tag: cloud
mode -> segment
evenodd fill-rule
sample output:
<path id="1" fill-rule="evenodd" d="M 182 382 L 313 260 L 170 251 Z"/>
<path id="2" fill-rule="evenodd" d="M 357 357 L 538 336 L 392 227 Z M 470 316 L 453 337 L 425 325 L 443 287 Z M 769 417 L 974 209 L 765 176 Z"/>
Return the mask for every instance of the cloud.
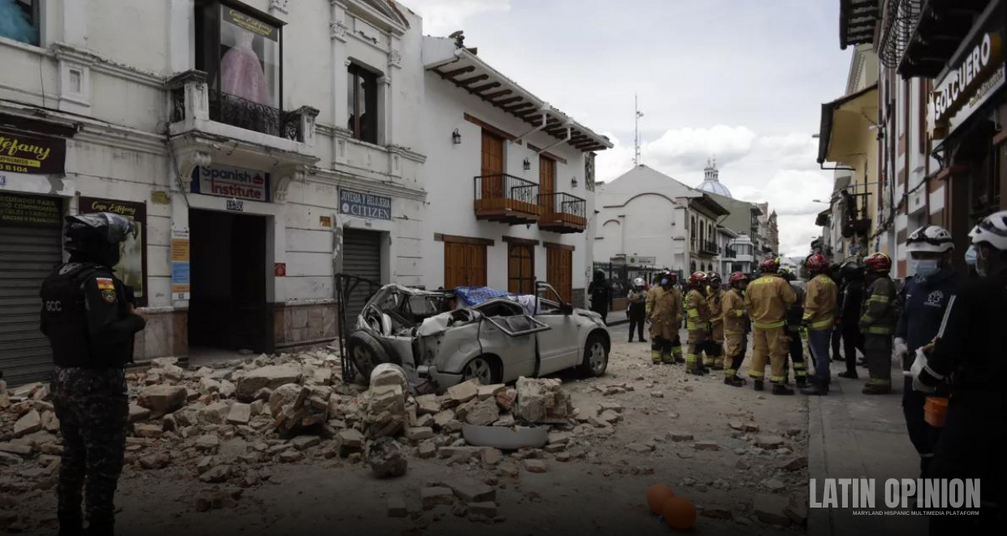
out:
<path id="1" fill-rule="evenodd" d="M 751 153 L 756 134 L 744 126 L 732 127 L 718 125 L 710 128 L 686 128 L 666 131 L 660 138 L 645 145 L 644 149 L 649 160 L 663 166 L 703 167 L 710 156 L 716 157 L 718 162 L 727 163 Z"/>
<path id="2" fill-rule="evenodd" d="M 475 15 L 494 12 L 505 13 L 511 10 L 511 0 L 406 0 L 402 3 L 420 15 L 423 19 L 424 35 L 446 36 L 455 31 L 463 29 L 462 24 L 469 18 Z"/>

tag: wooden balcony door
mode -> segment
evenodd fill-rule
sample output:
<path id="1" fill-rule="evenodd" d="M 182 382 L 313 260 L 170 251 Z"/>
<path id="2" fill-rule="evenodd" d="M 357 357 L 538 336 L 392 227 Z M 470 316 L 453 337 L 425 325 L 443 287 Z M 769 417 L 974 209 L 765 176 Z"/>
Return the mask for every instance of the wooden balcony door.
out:
<path id="1" fill-rule="evenodd" d="M 572 249 L 557 247 L 547 247 L 547 282 L 552 285 L 563 299 L 569 303 L 572 298 Z"/>
<path id="2" fill-rule="evenodd" d="M 486 255 L 486 245 L 460 242 L 445 242 L 444 247 L 445 289 L 451 289 L 461 286 L 472 286 L 477 287 L 486 286 L 487 282 Z"/>
<path id="3" fill-rule="evenodd" d="M 554 160 L 544 156 L 540 156 L 540 161 L 539 165 L 540 171 L 539 191 L 540 197 L 540 204 L 543 209 L 543 213 L 549 214 L 554 212 L 555 201 L 553 196 L 548 194 L 553 194 L 555 190 L 555 186 L 556 164 Z"/>
<path id="4" fill-rule="evenodd" d="M 504 172 L 504 139 L 484 129 L 482 133 L 482 162 L 481 166 L 482 184 L 482 196 L 483 200 L 504 198 L 504 180 L 502 176 Z"/>
<path id="5" fill-rule="evenodd" d="M 524 294 L 535 294 L 534 279 L 534 246 L 530 244 L 509 243 L 508 268 L 508 291 L 513 293 Z"/>

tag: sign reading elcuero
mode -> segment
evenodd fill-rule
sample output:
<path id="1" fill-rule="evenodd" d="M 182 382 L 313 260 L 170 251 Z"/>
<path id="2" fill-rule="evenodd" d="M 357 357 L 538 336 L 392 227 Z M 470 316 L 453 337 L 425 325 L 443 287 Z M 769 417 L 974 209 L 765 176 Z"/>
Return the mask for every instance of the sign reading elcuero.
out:
<path id="1" fill-rule="evenodd" d="M 392 200 L 388 197 L 367 194 L 345 189 L 339 189 L 340 212 L 348 215 L 367 218 L 387 220 L 391 220 L 391 208 Z"/>
<path id="2" fill-rule="evenodd" d="M 992 90 L 991 84 L 1002 82 L 1002 76 L 996 73 L 1002 72 L 1001 53 L 1001 40 L 999 34 L 991 32 L 983 35 L 981 39 L 955 68 L 949 71 L 932 94 L 931 103 L 934 124 L 939 128 L 946 128 L 955 114 L 964 108 L 975 108 Z"/>
<path id="3" fill-rule="evenodd" d="M 66 140 L 55 138 L 39 138 L 4 132 L 0 132 L 0 171 L 29 174 L 63 174 L 64 170 L 66 150 Z"/>

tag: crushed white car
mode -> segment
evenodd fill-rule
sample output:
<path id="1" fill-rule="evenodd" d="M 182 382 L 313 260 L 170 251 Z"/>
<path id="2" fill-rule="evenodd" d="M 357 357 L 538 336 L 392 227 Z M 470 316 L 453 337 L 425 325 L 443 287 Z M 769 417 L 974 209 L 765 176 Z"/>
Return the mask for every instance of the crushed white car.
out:
<path id="1" fill-rule="evenodd" d="M 609 331 L 598 314 L 566 304 L 550 285 L 538 282 L 536 296 L 508 296 L 490 299 L 468 308 L 452 291 L 423 291 L 396 285 L 384 285 L 366 304 L 358 317 L 357 328 L 347 339 L 347 351 L 354 366 L 366 381 L 374 367 L 381 363 L 395 363 L 406 371 L 412 389 L 430 381 L 440 390 L 470 379 L 477 379 L 484 385 L 510 382 L 522 377 L 539 377 L 575 367 L 588 376 L 602 376 L 607 369 L 611 342 Z"/>

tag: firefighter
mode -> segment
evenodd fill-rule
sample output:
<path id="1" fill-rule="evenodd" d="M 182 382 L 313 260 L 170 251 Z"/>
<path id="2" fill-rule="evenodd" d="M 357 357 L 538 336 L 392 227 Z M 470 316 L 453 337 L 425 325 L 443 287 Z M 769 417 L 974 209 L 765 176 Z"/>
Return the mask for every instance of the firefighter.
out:
<path id="1" fill-rule="evenodd" d="M 823 255 L 817 253 L 810 256 L 805 262 L 805 268 L 812 277 L 804 297 L 804 310 L 801 322 L 802 328 L 806 330 L 811 353 L 815 367 L 815 373 L 810 387 L 801 391 L 807 395 L 827 395 L 831 378 L 829 351 L 830 341 L 835 324 L 838 296 L 838 287 L 829 274 L 829 263 Z"/>
<path id="2" fill-rule="evenodd" d="M 705 351 L 709 352 L 708 343 L 710 339 L 710 315 L 709 306 L 705 295 L 708 278 L 707 273 L 698 271 L 692 274 L 689 281 L 690 289 L 685 299 L 686 305 L 688 338 L 686 360 L 686 372 L 699 376 L 709 373 L 700 359 L 698 354 Z"/>
<path id="3" fill-rule="evenodd" d="M 787 329 L 786 334 L 788 342 L 789 364 L 792 366 L 797 387 L 802 388 L 806 386 L 807 376 L 807 366 L 805 357 L 804 344 L 806 333 L 801 326 L 801 322 L 804 311 L 803 306 L 805 291 L 797 282 L 793 270 L 784 266 L 780 271 L 781 276 L 788 282 L 795 293 L 797 299 L 787 308 L 786 323 Z M 789 372 L 785 367 L 785 385 L 789 377 Z"/>
<path id="4" fill-rule="evenodd" d="M 722 303 L 723 307 L 723 330 L 725 338 L 725 358 L 723 364 L 725 371 L 724 384 L 739 387 L 745 385 L 746 381 L 737 374 L 743 361 L 747 344 L 747 314 L 745 309 L 744 292 L 748 282 L 748 277 L 739 271 L 730 276 L 729 281 L 730 288 L 724 295 Z"/>
<path id="5" fill-rule="evenodd" d="M 755 390 L 760 391 L 764 389 L 764 374 L 767 358 L 771 364 L 771 381 L 773 385 L 772 393 L 778 395 L 793 395 L 794 391 L 784 385 L 787 341 L 784 329 L 787 308 L 798 299 L 793 289 L 778 273 L 780 266 L 779 258 L 768 257 L 760 263 L 762 275 L 748 286 L 745 297 L 745 303 L 753 324 L 754 350 L 753 361 L 749 374 L 755 381 Z"/>
<path id="6" fill-rule="evenodd" d="M 927 395 L 913 389 L 910 370 L 916 351 L 930 343 L 936 336 L 950 301 L 957 293 L 959 282 L 951 263 L 951 257 L 954 247 L 951 234 L 944 228 L 928 225 L 914 231 L 907 239 L 906 246 L 912 271 L 915 275 L 905 286 L 905 304 L 896 326 L 894 345 L 896 358 L 901 359 L 904 378 L 902 406 L 910 439 L 920 456 L 921 475 L 925 476 L 927 468 L 933 457 L 933 447 L 937 440 L 940 429 L 929 425 L 925 420 L 924 411 Z"/>
<path id="7" fill-rule="evenodd" d="M 926 362 L 914 379 L 913 388 L 939 396 L 946 392 L 949 396 L 945 419 L 926 477 L 938 479 L 978 479 L 983 485 L 979 516 L 930 516 L 930 535 L 992 534 L 1002 527 L 1000 508 L 1005 498 L 1004 461 L 1002 445 L 1003 371 L 1003 349 L 1007 347 L 1007 269 L 1007 210 L 987 216 L 970 232 L 971 246 L 966 254 L 966 262 L 974 267 L 980 277 L 962 284 L 955 298 L 949 301 L 934 343 L 923 348 Z"/>
<path id="8" fill-rule="evenodd" d="M 680 296 L 675 290 L 675 279 L 674 274 L 667 272 L 662 272 L 659 277 L 659 285 L 655 286 L 648 292 L 646 300 L 646 317 L 650 325 L 650 329 L 652 349 L 651 355 L 653 364 L 674 364 L 673 345 L 676 338 L 679 324 L 678 320 L 682 306 Z"/>
<path id="9" fill-rule="evenodd" d="M 673 364 L 684 364 L 685 360 L 683 354 L 680 333 L 683 324 L 684 316 L 684 295 L 680 287 L 678 274 L 673 272 L 668 271 L 667 274 L 672 283 L 672 291 L 675 295 L 677 308 L 674 315 L 675 320 L 673 326 L 674 337 L 672 345 Z"/>
<path id="10" fill-rule="evenodd" d="M 865 359 L 868 367 L 870 378 L 863 389 L 864 394 L 886 394 L 891 392 L 891 364 L 895 323 L 897 319 L 894 304 L 896 293 L 895 285 L 889 275 L 892 261 L 888 255 L 878 252 L 867 257 L 864 262 L 867 268 L 867 277 L 868 287 L 865 293 L 859 325 L 864 338 Z"/>
<path id="11" fill-rule="evenodd" d="M 647 342 L 643 334 L 644 326 L 646 319 L 646 303 L 648 291 L 645 288 L 645 284 L 643 278 L 636 278 L 633 282 L 633 286 L 627 296 L 628 306 L 629 332 L 628 342 L 633 342 L 633 333 L 637 331 L 639 342 Z"/>
<path id="12" fill-rule="evenodd" d="M 704 359 L 704 368 L 709 367 L 715 370 L 724 370 L 724 365 L 720 357 L 724 355 L 724 342 L 725 338 L 724 327 L 724 318 L 722 302 L 725 293 L 722 289 L 721 275 L 712 272 L 709 276 L 709 283 L 706 297 L 710 313 L 711 337 L 707 345 L 708 351 Z"/>
<path id="13" fill-rule="evenodd" d="M 83 534 L 82 498 L 86 490 L 87 534 L 114 534 L 114 496 L 123 464 L 128 414 L 127 388 L 124 367 L 131 360 L 134 334 L 145 328 L 146 319 L 128 298 L 133 293 L 114 274 L 111 267 L 119 263 L 121 242 L 129 235 L 136 235 L 137 227 L 124 217 L 104 212 L 66 217 L 65 248 L 69 254 L 69 262 L 57 266 L 41 285 L 41 331 L 50 340 L 55 368 L 52 385 L 53 401 L 63 440 L 63 447 L 57 491 L 59 534 Z"/>
<path id="14" fill-rule="evenodd" d="M 859 327 L 859 320 L 863 298 L 865 273 L 864 267 L 854 261 L 850 261 L 843 264 L 841 270 L 843 283 L 839 319 L 839 327 L 842 334 L 844 359 L 846 366 L 846 370 L 837 374 L 840 378 L 858 379 L 859 375 L 857 369 L 857 350 L 864 354 L 863 337 Z"/>

